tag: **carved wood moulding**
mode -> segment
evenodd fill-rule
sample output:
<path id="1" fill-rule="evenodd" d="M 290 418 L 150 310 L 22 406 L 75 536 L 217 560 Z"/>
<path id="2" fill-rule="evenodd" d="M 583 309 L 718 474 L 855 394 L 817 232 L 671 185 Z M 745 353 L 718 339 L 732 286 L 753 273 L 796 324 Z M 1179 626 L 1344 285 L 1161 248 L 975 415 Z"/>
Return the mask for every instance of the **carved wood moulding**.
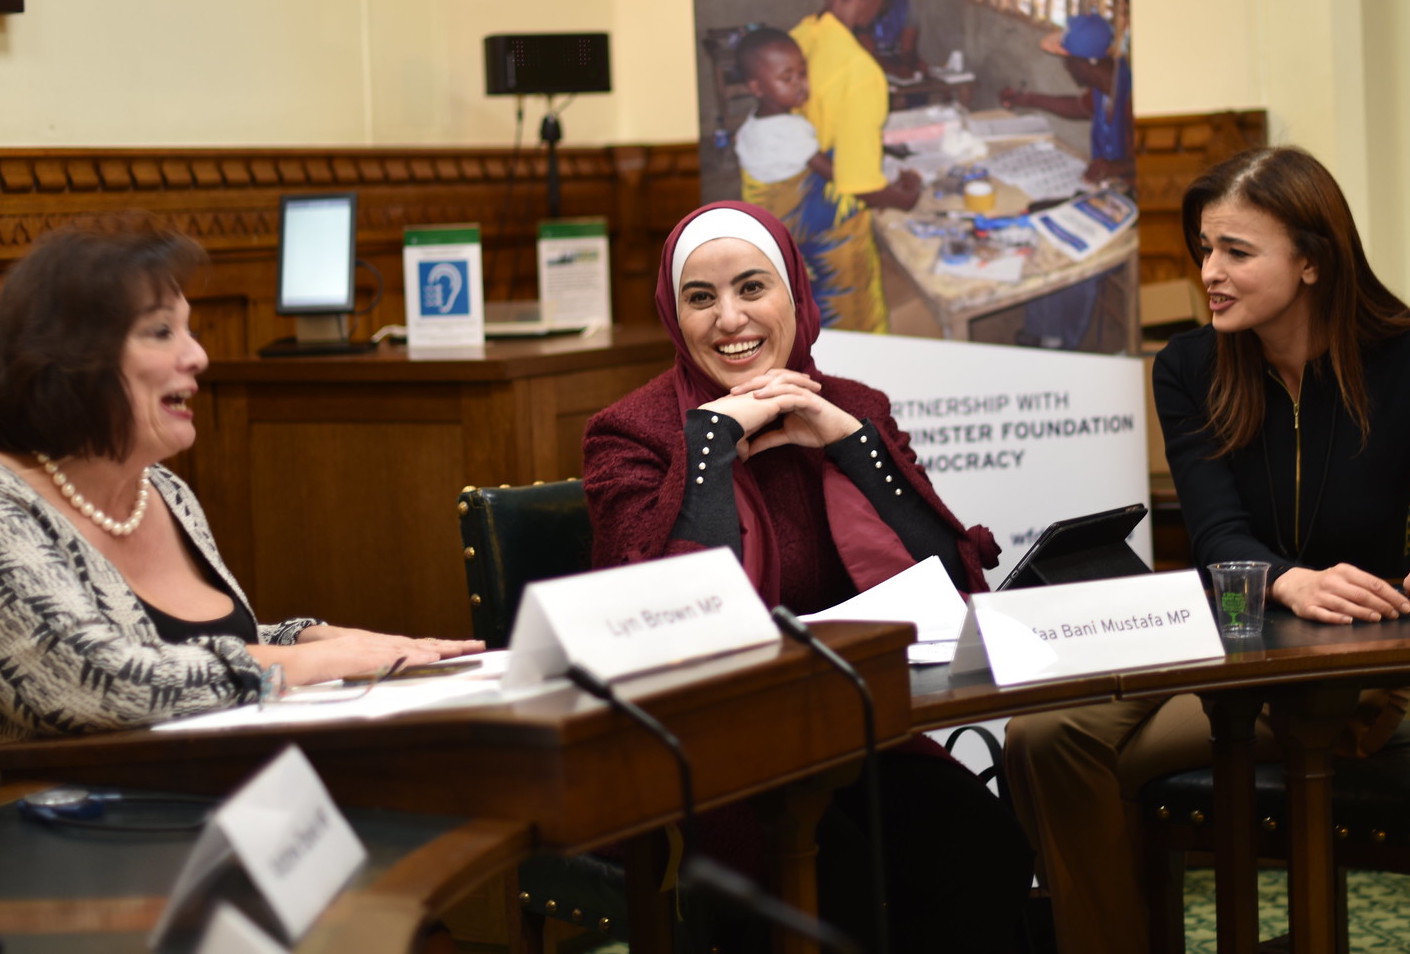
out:
<path id="1" fill-rule="evenodd" d="M 499 228 L 518 239 L 531 238 L 536 220 L 547 215 L 547 156 L 540 151 L 420 149 L 74 149 L 0 149 L 0 258 L 16 258 L 40 234 L 83 215 L 136 208 L 147 209 L 216 251 L 246 248 L 270 249 L 278 236 L 278 196 L 286 192 L 356 190 L 360 195 L 359 231 L 365 241 L 397 243 L 405 225 L 478 220 L 491 234 Z M 567 149 L 559 152 L 564 215 L 616 214 L 623 202 L 647 201 L 658 183 L 672 193 L 698 188 L 698 162 L 693 145 Z"/>

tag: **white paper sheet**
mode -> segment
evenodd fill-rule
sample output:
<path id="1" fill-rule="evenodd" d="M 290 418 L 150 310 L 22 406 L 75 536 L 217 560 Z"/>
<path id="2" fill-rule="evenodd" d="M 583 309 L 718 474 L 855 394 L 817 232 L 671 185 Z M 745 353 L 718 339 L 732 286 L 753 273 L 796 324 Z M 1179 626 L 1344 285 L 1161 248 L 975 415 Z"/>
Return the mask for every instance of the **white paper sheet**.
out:
<path id="1" fill-rule="evenodd" d="M 477 704 L 505 701 L 498 682 L 507 665 L 508 650 L 477 654 L 484 664 L 477 669 L 453 675 L 381 682 L 364 695 L 362 686 L 343 686 L 337 682 L 294 689 L 285 701 L 267 704 L 263 709 L 253 704 L 170 721 L 153 726 L 153 730 L 213 730 L 257 726 L 318 723 L 353 718 L 365 719 L 378 718 L 434 705 Z M 328 700 L 313 704 L 299 700 Z"/>
<path id="2" fill-rule="evenodd" d="M 913 664 L 931 664 L 949 662 L 966 615 L 966 605 L 937 556 L 931 556 L 870 589 L 828 609 L 803 617 L 808 622 L 829 620 L 906 621 L 916 624 L 918 641 L 910 647 L 909 658 Z"/>

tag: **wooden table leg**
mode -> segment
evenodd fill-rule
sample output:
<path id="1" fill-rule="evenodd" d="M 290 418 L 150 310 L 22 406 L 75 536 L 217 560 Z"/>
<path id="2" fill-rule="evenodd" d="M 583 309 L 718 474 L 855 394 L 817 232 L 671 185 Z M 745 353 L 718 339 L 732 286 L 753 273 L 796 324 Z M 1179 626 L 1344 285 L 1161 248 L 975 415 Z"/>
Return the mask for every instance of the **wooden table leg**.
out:
<path id="1" fill-rule="evenodd" d="M 1288 808 L 1289 924 L 1293 954 L 1334 954 L 1337 928 L 1338 886 L 1333 855 L 1331 765 L 1331 750 L 1360 694 L 1354 684 L 1324 683 L 1290 687 L 1277 693 L 1272 700 L 1273 726 L 1287 756 L 1286 780 Z"/>
<path id="2" fill-rule="evenodd" d="M 818 823 L 829 805 L 835 790 L 856 780 L 860 765 L 854 763 L 783 787 L 756 800 L 771 837 L 770 852 L 771 888 L 779 898 L 804 914 L 816 917 L 818 913 L 816 864 L 818 851 L 816 837 Z M 818 949 L 815 943 L 794 933 L 776 930 L 774 950 L 783 954 L 816 954 Z"/>
<path id="3" fill-rule="evenodd" d="M 1223 693 L 1203 697 L 1203 705 L 1210 724 L 1213 751 L 1216 865 L 1217 946 L 1221 954 L 1254 954 L 1258 945 L 1256 814 L 1254 804 L 1254 724 L 1263 704 L 1258 697 L 1245 693 Z"/>
<path id="4" fill-rule="evenodd" d="M 675 921 L 674 912 L 675 891 L 662 891 L 662 881 L 669 862 L 669 845 L 666 837 L 658 831 L 637 836 L 626 841 L 623 846 L 629 919 L 629 947 L 632 951 L 667 952 L 673 950 Z"/>

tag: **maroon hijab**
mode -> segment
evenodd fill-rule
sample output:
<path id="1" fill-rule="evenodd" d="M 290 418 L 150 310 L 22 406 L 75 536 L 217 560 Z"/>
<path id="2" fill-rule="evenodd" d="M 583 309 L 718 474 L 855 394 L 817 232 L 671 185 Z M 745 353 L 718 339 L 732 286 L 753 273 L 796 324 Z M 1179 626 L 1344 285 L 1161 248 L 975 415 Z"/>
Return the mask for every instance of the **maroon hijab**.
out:
<path id="1" fill-rule="evenodd" d="M 723 396 L 729 391 L 693 361 L 679 325 L 673 266 L 676 248 L 685 227 L 702 213 L 721 208 L 738 210 L 758 221 L 773 237 L 783 258 L 794 304 L 796 333 L 786 367 L 821 381 L 810 352 L 821 331 L 821 313 L 813 297 L 805 262 L 790 232 L 776 217 L 759 207 L 736 201 L 720 201 L 701 207 L 685 217 L 674 229 L 664 245 L 655 298 L 659 318 L 677 348 L 674 383 L 682 421 L 686 411 Z M 857 589 L 863 590 L 913 564 L 914 560 L 853 483 L 831 465 L 826 465 L 822 476 L 829 514 L 830 531 Z M 741 530 L 743 566 L 760 595 L 772 606 L 780 600 L 780 571 L 777 539 L 760 488 L 746 464 L 736 459 L 733 469 L 735 495 Z M 845 541 L 870 540 L 864 551 Z M 749 242 L 749 236 L 735 236 Z"/>
<path id="2" fill-rule="evenodd" d="M 655 297 L 658 316 L 677 348 L 675 375 L 677 396 L 687 403 L 682 408 L 693 408 L 724 395 L 728 391 L 696 364 L 690 354 L 680 328 L 673 274 L 673 263 L 676 247 L 682 233 L 691 222 L 702 214 L 715 209 L 732 209 L 745 213 L 760 223 L 776 241 L 787 270 L 785 277 L 790 286 L 795 310 L 796 331 L 794 343 L 786 366 L 815 378 L 819 375 L 810 354 L 821 330 L 820 311 L 813 297 L 805 262 L 792 236 L 778 219 L 762 208 L 738 201 L 719 201 L 699 208 L 682 219 L 673 230 L 664 245 Z"/>

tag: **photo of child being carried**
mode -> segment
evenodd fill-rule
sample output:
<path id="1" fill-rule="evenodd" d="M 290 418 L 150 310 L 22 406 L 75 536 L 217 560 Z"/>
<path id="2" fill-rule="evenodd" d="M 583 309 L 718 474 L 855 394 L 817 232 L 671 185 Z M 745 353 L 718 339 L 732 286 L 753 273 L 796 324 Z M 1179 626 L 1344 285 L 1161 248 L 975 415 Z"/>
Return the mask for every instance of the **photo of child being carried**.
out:
<path id="1" fill-rule="evenodd" d="M 1129 351 L 1136 342 L 1134 192 L 1127 0 L 1105 0 L 1088 13 L 1022 22 L 980 0 L 696 0 L 700 77 L 702 201 L 739 198 L 769 210 L 788 226 L 803 252 L 826 328 L 1105 352 Z M 1081 198 L 1088 208 L 1118 209 L 1124 226 L 1077 261 L 1038 222 L 1037 215 Z"/>

